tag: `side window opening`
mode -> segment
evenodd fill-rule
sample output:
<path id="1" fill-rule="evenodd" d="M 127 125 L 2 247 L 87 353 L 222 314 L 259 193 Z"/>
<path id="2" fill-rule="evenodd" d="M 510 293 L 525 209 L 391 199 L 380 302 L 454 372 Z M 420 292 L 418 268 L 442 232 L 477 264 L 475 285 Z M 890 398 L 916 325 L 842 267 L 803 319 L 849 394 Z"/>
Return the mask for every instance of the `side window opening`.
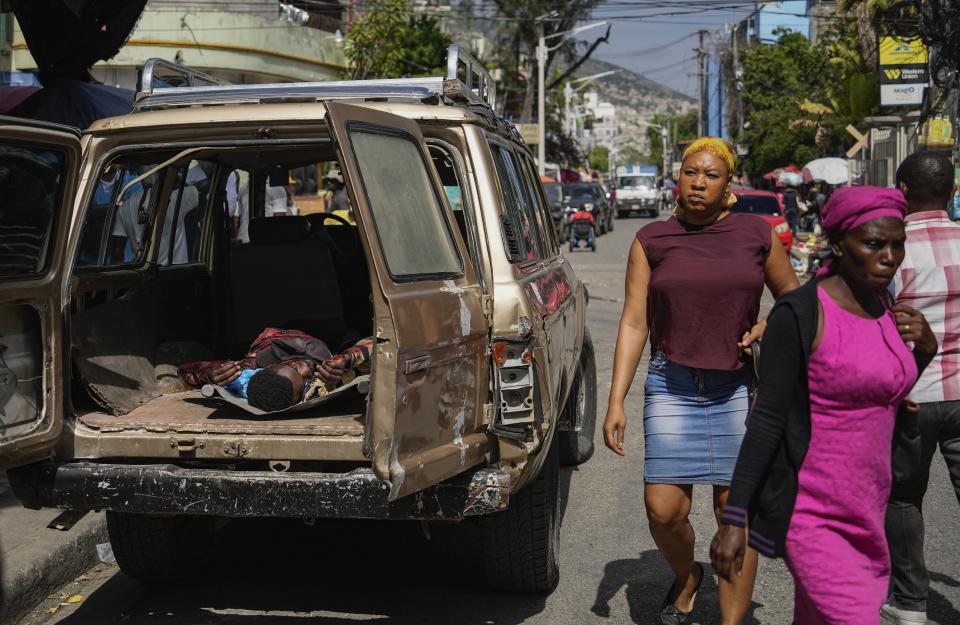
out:
<path id="1" fill-rule="evenodd" d="M 192 160 L 188 165 L 177 169 L 175 173 L 174 187 L 166 207 L 159 245 L 158 264 L 162 266 L 190 264 L 198 261 L 203 223 L 209 198 L 212 180 L 216 170 L 215 164 Z"/>
<path id="2" fill-rule="evenodd" d="M 429 150 L 434 166 L 438 173 L 458 228 L 467 246 L 476 275 L 483 282 L 483 273 L 475 222 L 476 216 L 470 203 L 469 196 L 469 191 L 464 183 L 460 155 L 453 146 L 428 141 Z"/>
<path id="3" fill-rule="evenodd" d="M 78 251 L 77 267 L 133 266 L 144 263 L 157 219 L 162 217 L 156 262 L 162 266 L 194 263 L 200 261 L 203 227 L 210 198 L 211 184 L 216 174 L 216 165 L 209 161 L 192 160 L 185 164 L 160 170 L 128 187 L 131 182 L 163 161 L 165 155 L 152 155 L 145 159 L 119 157 L 102 169 L 87 208 Z M 163 211 L 159 210 L 162 199 L 167 199 Z M 161 198 L 168 188 L 170 194 L 165 198 Z"/>
<path id="4" fill-rule="evenodd" d="M 524 154 L 521 158 L 521 167 L 528 182 L 528 188 L 532 197 L 532 202 L 536 212 L 544 245 L 550 256 L 556 256 L 559 252 L 559 244 L 557 240 L 552 216 L 541 191 L 542 185 L 539 176 L 536 172 L 536 168 L 528 155 Z"/>
<path id="5" fill-rule="evenodd" d="M 143 260 L 157 203 L 156 199 L 163 180 L 162 172 L 157 172 L 123 191 L 126 185 L 149 167 L 137 168 L 120 169 L 115 175 L 113 184 L 118 187 L 111 198 L 118 198 L 103 206 L 97 206 L 104 216 L 103 224 L 105 231 L 99 232 L 100 220 L 86 222 L 80 251 L 89 250 L 95 255 L 80 259 L 80 264 L 94 266 L 135 264 Z M 90 217 L 95 218 L 95 208 L 91 206 Z M 87 225 L 93 226 L 88 230 Z"/>
<path id="6" fill-rule="evenodd" d="M 543 244 L 540 238 L 534 209 L 513 156 L 508 149 L 498 144 L 492 144 L 494 161 L 504 198 L 505 214 L 504 230 L 511 262 L 530 262 L 540 260 L 544 257 Z"/>

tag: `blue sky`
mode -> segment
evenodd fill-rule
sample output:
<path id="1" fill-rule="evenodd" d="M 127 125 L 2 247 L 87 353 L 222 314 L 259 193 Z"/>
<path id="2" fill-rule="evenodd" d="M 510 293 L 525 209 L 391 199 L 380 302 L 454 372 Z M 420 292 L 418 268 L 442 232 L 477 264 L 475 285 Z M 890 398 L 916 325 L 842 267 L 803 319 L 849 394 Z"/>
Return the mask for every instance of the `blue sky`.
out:
<path id="1" fill-rule="evenodd" d="M 595 58 L 620 65 L 691 96 L 696 96 L 697 84 L 695 76 L 688 75 L 696 71 L 695 49 L 697 45 L 696 32 L 702 28 L 712 32 L 709 37 L 729 39 L 725 26 L 740 21 L 752 11 L 752 3 L 735 0 L 611 0 L 601 4 L 594 12 L 594 20 L 610 20 L 612 29 L 609 43 L 600 46 L 594 54 Z M 582 35 L 582 40 L 591 42 L 593 33 L 603 34 L 601 28 Z"/>

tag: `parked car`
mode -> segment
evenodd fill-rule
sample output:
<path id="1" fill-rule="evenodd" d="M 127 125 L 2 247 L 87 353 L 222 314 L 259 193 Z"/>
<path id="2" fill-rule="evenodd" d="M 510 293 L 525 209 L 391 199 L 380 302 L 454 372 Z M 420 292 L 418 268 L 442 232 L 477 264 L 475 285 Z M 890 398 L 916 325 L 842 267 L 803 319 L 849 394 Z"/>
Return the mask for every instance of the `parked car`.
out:
<path id="1" fill-rule="evenodd" d="M 555 182 L 544 182 L 543 185 L 549 207 L 550 213 L 553 220 L 556 236 L 559 242 L 563 243 L 567 241 L 566 231 L 564 223 L 563 184 Z"/>
<path id="2" fill-rule="evenodd" d="M 773 193 L 768 191 L 742 188 L 735 188 L 733 192 L 737 196 L 737 201 L 732 208 L 732 212 L 749 213 L 759 215 L 769 223 L 776 233 L 787 252 L 792 248 L 793 234 L 785 220 L 783 208 L 778 197 Z"/>
<path id="3" fill-rule="evenodd" d="M 0 277 L 0 330 L 3 346 L 0 463 L 23 506 L 74 511 L 60 519 L 67 528 L 85 511 L 104 510 L 115 559 L 126 574 L 146 582 L 180 579 L 207 559 L 218 517 L 368 518 L 480 523 L 484 572 L 493 586 L 524 591 L 548 591 L 557 584 L 560 522 L 559 465 L 586 462 L 593 452 L 596 410 L 596 359 L 585 321 L 586 289 L 560 251 L 532 155 L 515 130 L 495 113 L 494 82 L 476 60 L 452 45 L 448 67 L 468 65 L 469 86 L 453 76 L 408 81 L 223 86 L 206 76 L 153 59 L 143 68 L 134 113 L 98 122 L 85 131 L 9 118 L 0 118 L 0 168 L 17 173 L 4 179 L 6 196 L 19 198 L 0 219 L 31 230 L 31 244 L 5 250 Z M 295 323 L 372 339 L 368 365 L 334 401 L 257 416 L 180 384 L 175 367 L 187 361 L 240 356 L 262 328 Z M 342 176 L 355 226 L 333 214 L 267 216 L 267 190 L 288 184 L 290 170 L 307 165 Z M 230 234 L 235 207 L 247 207 L 249 244 Z M 134 176 L 99 192 L 108 167 Z M 154 84 L 159 71 L 182 74 L 182 88 Z M 106 213 L 90 206 L 106 202 Z"/>
<path id="4" fill-rule="evenodd" d="M 613 210 L 602 187 L 597 182 L 577 182 L 564 184 L 564 203 L 568 216 L 582 208 L 593 215 L 596 223 L 596 233 L 601 235 L 614 230 L 614 219 Z M 569 234 L 569 222 L 566 230 Z"/>

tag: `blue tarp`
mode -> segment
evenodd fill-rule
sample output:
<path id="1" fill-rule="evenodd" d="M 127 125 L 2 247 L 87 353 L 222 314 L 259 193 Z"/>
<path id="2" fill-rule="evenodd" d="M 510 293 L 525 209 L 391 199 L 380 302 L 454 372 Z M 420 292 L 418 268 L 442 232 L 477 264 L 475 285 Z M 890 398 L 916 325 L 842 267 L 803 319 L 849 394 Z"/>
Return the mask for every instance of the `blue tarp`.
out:
<path id="1" fill-rule="evenodd" d="M 98 119 L 126 114 L 131 111 L 135 95 L 133 91 L 105 85 L 70 79 L 60 79 L 31 95 L 8 114 L 14 116 L 69 125 L 83 130 Z"/>

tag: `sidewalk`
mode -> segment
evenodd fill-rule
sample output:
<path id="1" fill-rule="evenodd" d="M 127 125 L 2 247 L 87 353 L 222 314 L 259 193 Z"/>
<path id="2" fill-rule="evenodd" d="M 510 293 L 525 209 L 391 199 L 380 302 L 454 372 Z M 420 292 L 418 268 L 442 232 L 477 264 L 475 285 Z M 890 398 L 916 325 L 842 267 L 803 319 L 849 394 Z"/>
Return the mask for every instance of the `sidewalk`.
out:
<path id="1" fill-rule="evenodd" d="M 97 561 L 96 544 L 108 542 L 103 513 L 91 513 L 79 521 L 71 530 L 66 532 L 48 529 L 46 525 L 58 515 L 60 511 L 48 509 L 37 511 L 24 509 L 10 492 L 4 472 L 0 472 L 0 553 L 2 557 L 2 576 L 0 580 L 0 625 L 12 624 L 59 587 L 81 574 Z"/>

